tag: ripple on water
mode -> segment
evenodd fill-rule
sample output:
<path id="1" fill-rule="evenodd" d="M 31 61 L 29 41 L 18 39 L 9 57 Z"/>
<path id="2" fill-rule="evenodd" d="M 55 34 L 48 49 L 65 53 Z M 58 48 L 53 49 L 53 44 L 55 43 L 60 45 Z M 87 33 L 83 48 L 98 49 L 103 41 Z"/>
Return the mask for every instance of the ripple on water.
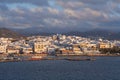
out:
<path id="1" fill-rule="evenodd" d="M 119 68 L 120 66 L 119 61 L 120 63 L 120 58 L 118 57 L 98 57 L 96 61 L 73 61 L 57 60 L 53 60 L 37 61 L 27 62 L 29 61 L 24 62 L 20 62 L 4 63 L 0 63 L 0 80 L 120 80 L 120 72 Z"/>

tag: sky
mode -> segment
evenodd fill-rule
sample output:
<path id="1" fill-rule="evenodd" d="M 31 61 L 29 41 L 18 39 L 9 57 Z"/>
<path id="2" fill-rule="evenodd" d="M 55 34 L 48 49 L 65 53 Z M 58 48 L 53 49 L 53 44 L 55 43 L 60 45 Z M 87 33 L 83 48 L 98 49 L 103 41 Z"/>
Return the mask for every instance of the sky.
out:
<path id="1" fill-rule="evenodd" d="M 97 29 L 102 29 L 115 31 L 119 31 L 120 29 L 120 0 L 0 0 L 0 27 L 5 28 L 17 29 L 24 30 L 31 30 L 35 31 L 35 30 L 39 31 L 48 32 L 59 32 L 78 31 L 85 31 Z"/>

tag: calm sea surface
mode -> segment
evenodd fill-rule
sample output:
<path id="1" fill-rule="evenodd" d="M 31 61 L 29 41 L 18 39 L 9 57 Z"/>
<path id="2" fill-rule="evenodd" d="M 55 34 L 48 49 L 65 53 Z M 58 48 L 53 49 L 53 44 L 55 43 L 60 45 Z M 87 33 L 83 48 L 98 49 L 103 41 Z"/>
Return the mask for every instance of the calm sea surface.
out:
<path id="1" fill-rule="evenodd" d="M 14 62 L 0 63 L 0 80 L 120 80 L 120 57 L 97 57 L 97 60 L 95 61 L 75 61 L 57 60 L 52 60 L 36 61 L 28 62 L 30 61 L 22 62 Z"/>

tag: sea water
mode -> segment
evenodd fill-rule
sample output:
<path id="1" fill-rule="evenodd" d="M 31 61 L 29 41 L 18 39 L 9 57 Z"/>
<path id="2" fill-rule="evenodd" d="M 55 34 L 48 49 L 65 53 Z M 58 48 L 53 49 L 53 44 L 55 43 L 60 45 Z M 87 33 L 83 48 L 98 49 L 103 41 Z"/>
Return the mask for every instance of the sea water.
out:
<path id="1" fill-rule="evenodd" d="M 51 60 L 33 61 L 15 62 L 12 62 L 0 63 L 0 80 L 120 80 L 120 57 L 96 57 L 96 60 L 94 61 L 76 61 L 58 60 Z"/>

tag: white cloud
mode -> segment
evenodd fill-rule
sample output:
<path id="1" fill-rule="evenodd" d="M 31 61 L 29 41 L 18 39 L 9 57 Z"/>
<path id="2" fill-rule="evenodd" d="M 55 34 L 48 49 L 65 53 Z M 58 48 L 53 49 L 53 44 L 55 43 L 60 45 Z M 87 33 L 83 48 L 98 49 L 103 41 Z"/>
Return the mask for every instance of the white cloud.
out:
<path id="1" fill-rule="evenodd" d="M 31 13 L 32 12 L 36 12 L 34 13 L 38 12 L 42 12 L 43 10 L 43 8 L 41 7 L 37 7 L 35 8 L 30 8 Z"/>
<path id="2" fill-rule="evenodd" d="M 6 19 L 4 17 L 0 16 L 0 21 L 4 21 Z"/>
<path id="3" fill-rule="evenodd" d="M 64 12 L 66 15 L 66 16 L 70 17 L 74 17 L 77 18 L 78 17 L 77 12 L 71 9 L 65 9 Z"/>
<path id="4" fill-rule="evenodd" d="M 59 10 L 52 8 L 49 7 L 47 8 L 50 13 L 53 14 L 59 14 Z"/>

